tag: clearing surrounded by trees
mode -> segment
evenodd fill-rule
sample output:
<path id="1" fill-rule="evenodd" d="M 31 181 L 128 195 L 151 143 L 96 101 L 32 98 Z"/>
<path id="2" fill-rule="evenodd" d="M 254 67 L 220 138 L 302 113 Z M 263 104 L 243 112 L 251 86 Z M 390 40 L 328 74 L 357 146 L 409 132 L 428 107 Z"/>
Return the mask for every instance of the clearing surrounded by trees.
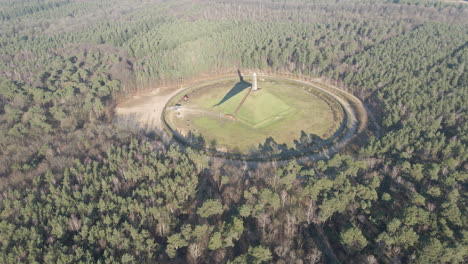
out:
<path id="1" fill-rule="evenodd" d="M 154 91 L 134 97 L 118 106 L 116 112 L 120 120 L 131 121 L 132 125 L 141 127 L 149 130 L 164 129 L 172 136 L 190 145 L 223 154 L 234 153 L 243 157 L 258 157 L 261 153 L 263 158 L 274 155 L 284 157 L 291 154 L 297 155 L 321 152 L 329 146 L 343 147 L 352 137 L 358 129 L 361 133 L 367 122 L 366 110 L 356 98 L 350 103 L 342 91 L 340 92 L 320 82 L 321 88 L 316 84 L 285 78 L 270 76 L 262 76 L 258 82 L 259 90 L 251 91 L 251 76 L 245 78 L 227 77 L 207 81 L 188 87 L 177 89 L 171 92 L 160 92 Z M 166 103 L 164 110 L 159 106 Z M 351 107 L 352 103 L 359 107 Z"/>

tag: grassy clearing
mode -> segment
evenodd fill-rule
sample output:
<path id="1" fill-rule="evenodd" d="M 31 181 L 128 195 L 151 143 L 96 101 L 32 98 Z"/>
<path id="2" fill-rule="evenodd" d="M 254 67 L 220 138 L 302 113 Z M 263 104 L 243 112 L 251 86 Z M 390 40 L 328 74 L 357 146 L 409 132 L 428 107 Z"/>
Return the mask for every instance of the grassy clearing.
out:
<path id="1" fill-rule="evenodd" d="M 227 118 L 225 114 L 232 114 L 239 103 L 247 92 L 246 87 L 226 99 L 226 96 L 233 87 L 240 87 L 237 79 L 227 80 L 211 83 L 189 93 L 190 102 L 184 103 L 182 107 L 199 110 L 192 113 L 186 112 L 182 115 L 178 115 L 173 111 L 167 111 L 166 118 L 171 126 L 183 134 L 193 133 L 197 135 L 202 135 L 209 146 L 215 145 L 218 149 L 222 150 L 247 152 L 251 149 L 263 144 L 267 138 L 272 137 L 278 144 L 286 144 L 290 147 L 294 147 L 294 141 L 299 139 L 302 131 L 308 134 L 313 134 L 325 139 L 329 137 L 335 132 L 343 118 L 342 108 L 332 107 L 317 95 L 306 91 L 311 87 L 306 87 L 302 84 L 292 81 L 268 78 L 264 81 L 259 81 L 260 90 L 251 93 L 239 111 L 237 121 Z M 174 100 L 171 104 L 175 104 L 178 100 Z"/>

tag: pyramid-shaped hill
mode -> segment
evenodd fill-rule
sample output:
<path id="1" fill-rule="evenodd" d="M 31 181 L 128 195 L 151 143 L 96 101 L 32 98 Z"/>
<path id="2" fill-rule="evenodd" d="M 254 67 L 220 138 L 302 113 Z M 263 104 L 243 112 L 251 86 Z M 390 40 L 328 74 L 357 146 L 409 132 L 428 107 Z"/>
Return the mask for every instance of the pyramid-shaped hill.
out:
<path id="1" fill-rule="evenodd" d="M 254 127 L 262 127 L 267 125 L 278 119 L 287 115 L 295 110 L 295 109 L 287 104 L 277 96 L 265 90 L 261 89 L 262 90 L 252 91 L 250 93 L 240 108 L 236 117 L 240 120 Z M 219 109 L 226 114 L 233 114 L 237 107 L 250 89 L 246 89 L 241 92 L 233 96 L 217 107 Z"/>

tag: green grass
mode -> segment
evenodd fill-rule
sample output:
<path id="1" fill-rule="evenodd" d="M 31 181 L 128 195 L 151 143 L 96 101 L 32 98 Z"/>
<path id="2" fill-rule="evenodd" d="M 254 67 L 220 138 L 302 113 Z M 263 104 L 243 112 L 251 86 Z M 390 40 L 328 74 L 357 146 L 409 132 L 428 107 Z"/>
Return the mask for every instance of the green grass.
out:
<path id="1" fill-rule="evenodd" d="M 269 78 L 259 82 L 260 91 L 251 92 L 238 113 L 238 120 L 232 120 L 225 115 L 232 114 L 248 90 L 242 91 L 220 105 L 215 107 L 237 82 L 237 80 L 223 80 L 202 85 L 199 89 L 195 89 L 189 93 L 190 101 L 183 106 L 192 109 L 196 109 L 203 114 L 194 113 L 179 117 L 168 111 L 166 117 L 170 126 L 178 130 L 203 135 L 208 146 L 215 144 L 221 150 L 248 152 L 250 148 L 255 148 L 264 143 L 267 138 L 272 137 L 278 144 L 286 144 L 290 147 L 294 147 L 294 141 L 299 139 L 302 130 L 308 134 L 318 135 L 324 139 L 332 135 L 339 126 L 344 114 L 341 108 L 334 109 L 318 96 L 305 90 L 311 88 L 296 82 Z M 333 115 L 338 116 L 338 120 L 334 120 Z"/>
<path id="2" fill-rule="evenodd" d="M 258 127 L 259 124 L 273 118 L 279 117 L 281 113 L 293 109 L 281 100 L 281 99 L 265 90 L 258 90 L 250 93 L 246 100 L 242 105 L 236 117 L 241 120 L 253 126 Z M 215 108 L 218 108 L 226 114 L 233 114 L 239 104 L 248 91 L 247 89 L 234 96 L 222 104 Z"/>

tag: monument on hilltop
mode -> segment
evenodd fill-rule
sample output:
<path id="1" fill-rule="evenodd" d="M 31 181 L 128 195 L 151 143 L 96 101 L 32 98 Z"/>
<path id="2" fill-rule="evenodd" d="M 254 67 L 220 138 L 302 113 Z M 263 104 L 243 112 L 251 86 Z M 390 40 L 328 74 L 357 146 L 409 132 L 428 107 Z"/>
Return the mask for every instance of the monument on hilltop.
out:
<path id="1" fill-rule="evenodd" d="M 253 76 L 252 91 L 256 91 L 258 89 L 257 84 L 257 76 L 255 72 L 254 71 Z"/>

